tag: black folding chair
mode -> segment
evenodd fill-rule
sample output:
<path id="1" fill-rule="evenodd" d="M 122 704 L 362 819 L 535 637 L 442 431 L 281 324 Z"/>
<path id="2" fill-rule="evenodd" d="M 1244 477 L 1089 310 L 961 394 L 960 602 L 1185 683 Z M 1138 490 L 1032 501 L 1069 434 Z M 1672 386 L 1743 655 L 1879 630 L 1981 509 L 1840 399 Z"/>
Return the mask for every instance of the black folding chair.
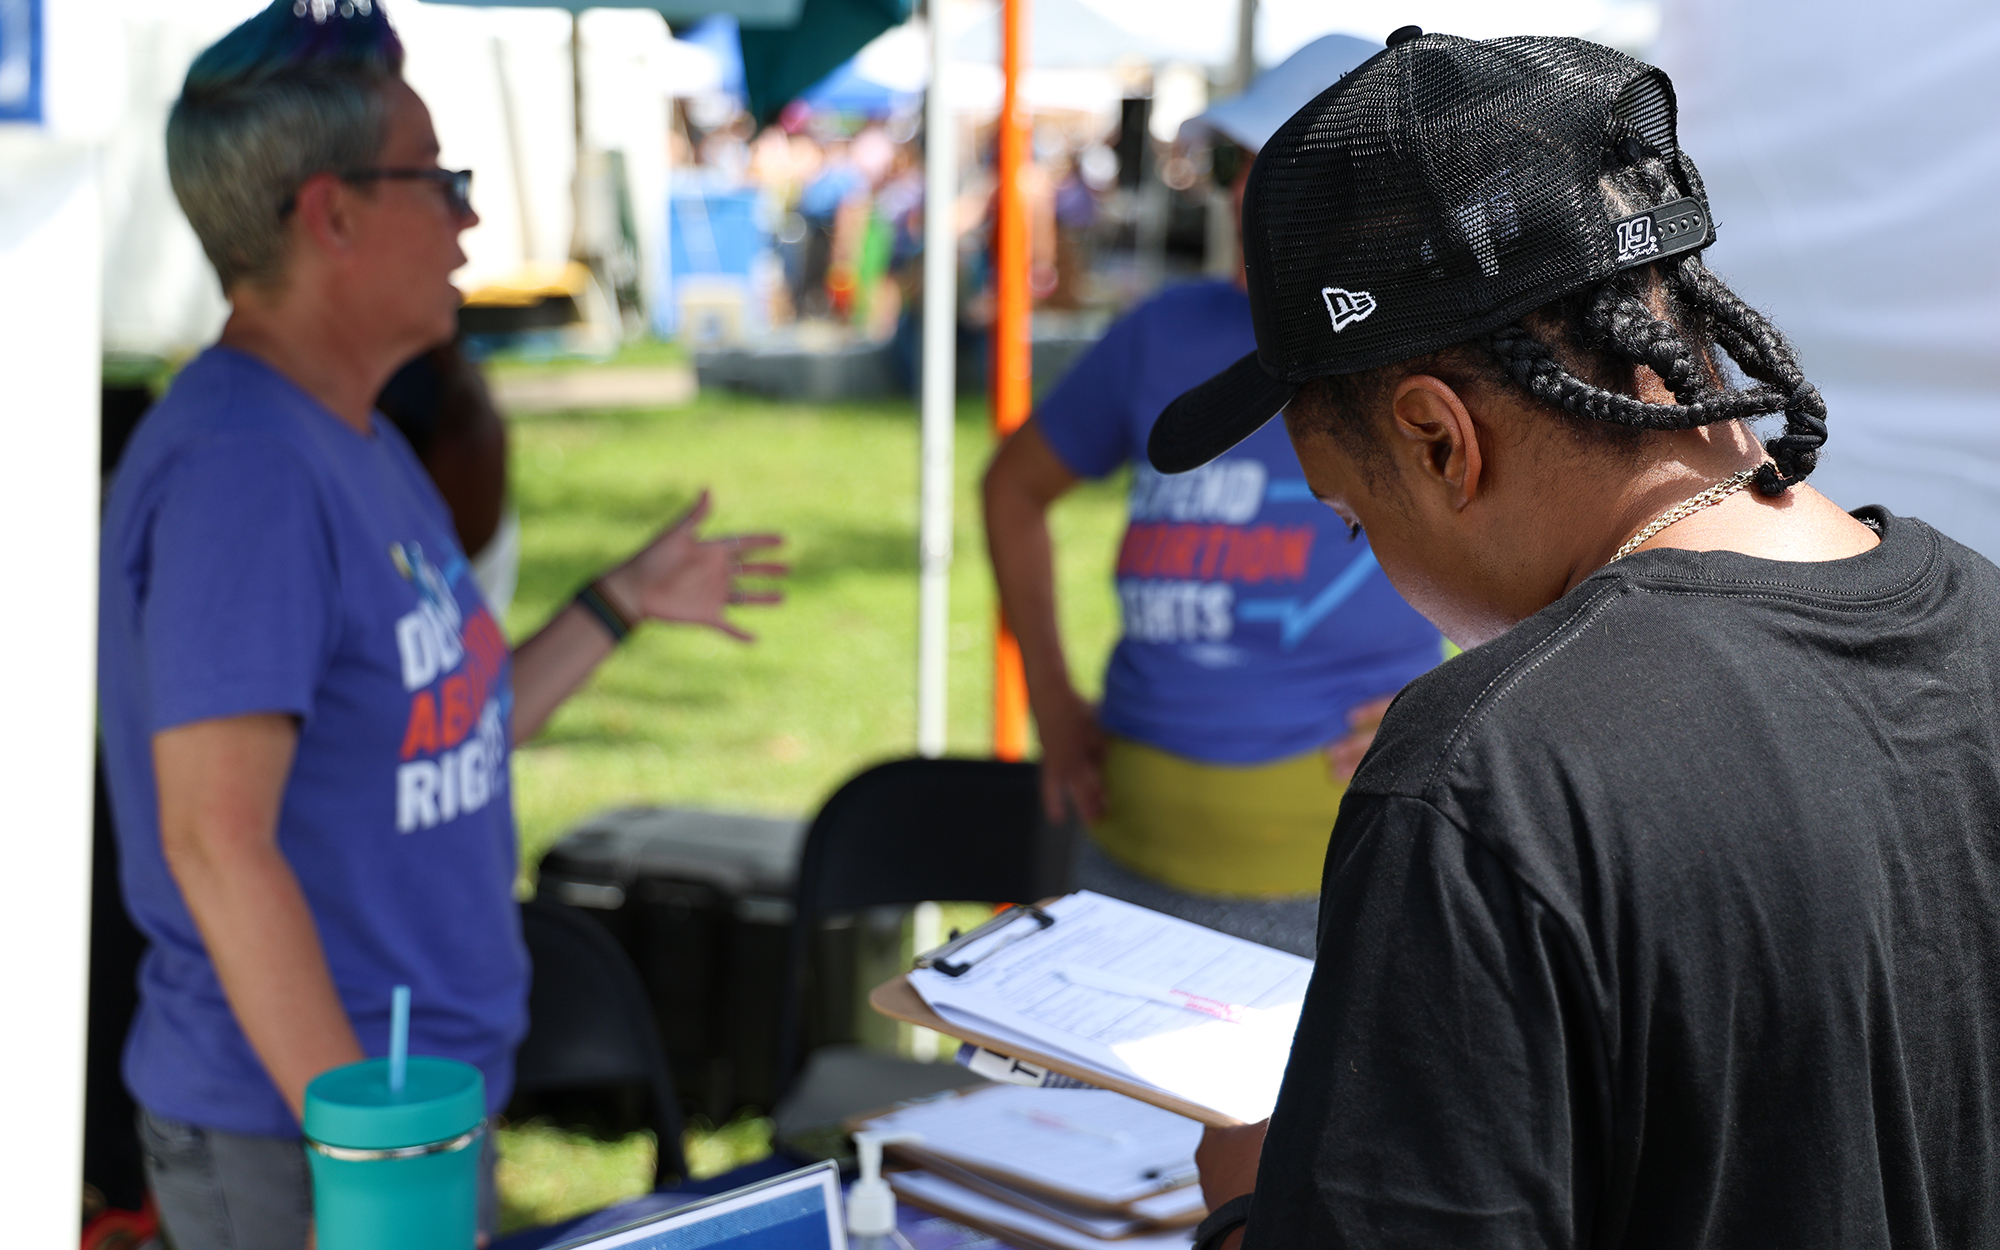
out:
<path id="1" fill-rule="evenodd" d="M 516 1081 L 517 1098 L 643 1088 L 641 1119 L 657 1136 L 655 1188 L 688 1175 L 682 1145 L 683 1124 L 677 1095 L 644 988 L 626 953 L 602 925 L 572 906 L 533 899 L 522 904 L 523 933 L 533 966 L 529 1031 L 517 1054 Z"/>
<path id="2" fill-rule="evenodd" d="M 908 1073 L 895 1074 L 892 1061 L 874 1063 L 867 1073 L 858 1055 L 829 1056 L 822 1082 L 844 1086 L 829 1097 L 807 1097 L 796 1080 L 802 1063 L 805 977 L 812 936 L 826 918 L 876 906 L 912 904 L 931 900 L 1025 902 L 1073 890 L 1080 832 L 1073 824 L 1053 825 L 1042 813 L 1037 765 L 982 759 L 914 759 L 876 765 L 849 780 L 827 801 L 811 824 L 803 852 L 784 976 L 774 1089 L 789 1091 L 779 1105 L 807 1103 L 822 1109 L 840 1103 L 859 1111 L 886 1101 L 903 1084 L 902 1096 L 913 1096 L 971 1079 L 947 1067 L 903 1063 Z"/>

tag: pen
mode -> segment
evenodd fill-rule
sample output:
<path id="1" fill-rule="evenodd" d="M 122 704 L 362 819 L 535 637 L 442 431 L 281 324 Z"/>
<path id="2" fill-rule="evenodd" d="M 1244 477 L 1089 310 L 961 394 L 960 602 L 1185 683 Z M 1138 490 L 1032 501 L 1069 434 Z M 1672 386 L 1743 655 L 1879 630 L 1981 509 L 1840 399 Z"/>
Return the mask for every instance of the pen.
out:
<path id="1" fill-rule="evenodd" d="M 1061 969 L 1061 975 L 1073 984 L 1158 1002 L 1232 1023 L 1243 1023 L 1251 1009 L 1178 989 L 1153 985 L 1136 979 L 1092 968 L 1071 964 Z"/>

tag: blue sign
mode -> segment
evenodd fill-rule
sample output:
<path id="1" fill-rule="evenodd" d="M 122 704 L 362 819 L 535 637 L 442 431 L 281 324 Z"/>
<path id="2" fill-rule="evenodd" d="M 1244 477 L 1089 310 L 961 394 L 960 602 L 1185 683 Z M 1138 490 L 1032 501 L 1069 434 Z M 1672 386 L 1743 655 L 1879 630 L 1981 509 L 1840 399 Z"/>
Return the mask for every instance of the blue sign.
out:
<path id="1" fill-rule="evenodd" d="M 42 0 L 0 0 L 0 121 L 42 121 L 43 72 L 42 67 Z"/>

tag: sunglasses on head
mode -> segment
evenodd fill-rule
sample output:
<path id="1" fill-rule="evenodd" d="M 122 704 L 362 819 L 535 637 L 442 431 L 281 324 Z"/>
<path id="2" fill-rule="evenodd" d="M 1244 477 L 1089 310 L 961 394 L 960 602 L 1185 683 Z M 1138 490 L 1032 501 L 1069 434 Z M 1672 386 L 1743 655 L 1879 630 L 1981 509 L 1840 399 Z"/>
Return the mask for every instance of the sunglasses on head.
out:
<path id="1" fill-rule="evenodd" d="M 444 193 L 447 206 L 454 215 L 467 217 L 472 211 L 469 195 L 473 171 L 435 168 L 383 167 L 344 171 L 338 175 L 342 181 L 355 184 L 386 180 L 425 181 L 438 185 Z M 280 219 L 287 217 L 296 206 L 296 194 L 287 198 L 280 208 Z"/>

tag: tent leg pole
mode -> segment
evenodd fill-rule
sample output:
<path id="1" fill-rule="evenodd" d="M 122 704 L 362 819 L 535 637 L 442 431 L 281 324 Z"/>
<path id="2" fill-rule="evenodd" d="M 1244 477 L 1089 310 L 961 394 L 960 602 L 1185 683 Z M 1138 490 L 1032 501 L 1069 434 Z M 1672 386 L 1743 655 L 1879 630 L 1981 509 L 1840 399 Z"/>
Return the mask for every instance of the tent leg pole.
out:
<path id="1" fill-rule="evenodd" d="M 1031 400 L 1030 318 L 1031 314 L 1029 225 L 1021 180 L 1022 168 L 1028 158 L 1029 114 L 1020 94 L 1029 58 L 1030 0 L 1002 0 L 1002 46 L 1003 94 L 998 137 L 998 193 L 995 250 L 996 314 L 992 329 L 991 395 L 995 436 L 1004 439 L 1028 419 Z M 1019 644 L 1002 616 L 996 626 L 994 688 L 994 754 L 1004 760 L 1021 760 L 1027 753 L 1029 708 Z"/>
<path id="2" fill-rule="evenodd" d="M 955 206 L 957 194 L 956 118 L 942 75 L 948 53 L 947 6 L 934 0 L 928 6 L 930 72 L 925 125 L 925 187 L 921 387 L 921 495 L 918 678 L 918 752 L 927 758 L 942 755 L 946 748 L 949 642 L 949 598 L 953 540 L 957 232 Z"/>

